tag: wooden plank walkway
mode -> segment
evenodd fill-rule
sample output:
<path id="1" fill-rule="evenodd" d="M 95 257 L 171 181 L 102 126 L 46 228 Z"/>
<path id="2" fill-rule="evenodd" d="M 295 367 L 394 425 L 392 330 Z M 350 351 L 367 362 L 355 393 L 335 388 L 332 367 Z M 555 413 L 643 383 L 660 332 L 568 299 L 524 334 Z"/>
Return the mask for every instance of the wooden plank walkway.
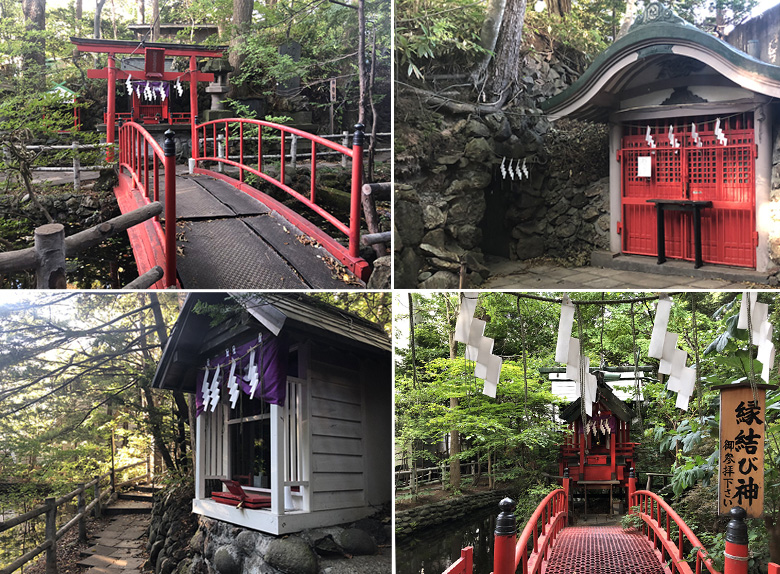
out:
<path id="1" fill-rule="evenodd" d="M 362 284 L 322 248 L 280 215 L 270 210 L 260 202 L 227 183 L 207 176 L 179 174 L 177 178 L 177 272 L 182 288 L 193 289 L 339 289 L 363 288 Z M 149 221 L 128 232 L 140 274 L 155 264 L 163 266 L 162 249 L 163 242 L 157 227 Z M 123 213 L 143 205 L 146 201 L 139 192 L 117 192 L 118 202 Z M 159 200 L 164 203 L 164 195 Z"/>

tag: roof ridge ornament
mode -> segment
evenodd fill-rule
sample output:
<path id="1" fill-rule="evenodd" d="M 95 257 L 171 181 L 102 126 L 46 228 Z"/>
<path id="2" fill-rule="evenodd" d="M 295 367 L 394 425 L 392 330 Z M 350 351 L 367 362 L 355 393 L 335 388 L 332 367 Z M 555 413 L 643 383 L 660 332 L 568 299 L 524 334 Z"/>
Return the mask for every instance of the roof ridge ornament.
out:
<path id="1" fill-rule="evenodd" d="M 638 15 L 629 30 L 629 32 L 634 30 L 639 27 L 649 24 L 667 24 L 690 25 L 673 11 L 673 9 L 665 6 L 660 1 L 654 1 L 649 4 L 645 10 Z"/>

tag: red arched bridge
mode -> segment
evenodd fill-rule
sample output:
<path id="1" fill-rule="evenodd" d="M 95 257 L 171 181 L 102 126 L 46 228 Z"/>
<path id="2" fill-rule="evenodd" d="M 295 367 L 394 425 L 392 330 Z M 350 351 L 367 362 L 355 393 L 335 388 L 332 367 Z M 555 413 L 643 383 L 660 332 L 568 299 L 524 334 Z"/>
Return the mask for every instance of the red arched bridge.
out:
<path id="1" fill-rule="evenodd" d="M 637 529 L 625 530 L 619 526 L 569 526 L 569 497 L 570 479 L 564 474 L 563 487 L 550 492 L 531 516 L 518 538 L 515 519 L 513 512 L 514 501 L 505 498 L 500 504 L 502 511 L 497 518 L 494 542 L 494 574 L 701 574 L 705 572 L 720 574 L 695 534 L 672 508 L 656 494 L 646 490 L 637 490 L 632 468 L 628 491 L 630 512 L 638 514 L 642 525 Z M 722 574 L 748 574 L 748 536 L 744 509 L 737 507 L 731 510 L 731 520 L 727 528 L 724 566 Z M 473 547 L 461 550 L 461 556 L 443 574 L 473 574 Z M 780 574 L 780 565 L 769 564 L 769 574 Z"/>
<path id="2" fill-rule="evenodd" d="M 132 121 L 120 126 L 118 134 L 119 158 L 119 181 L 115 192 L 122 214 L 157 201 L 164 203 L 163 214 L 127 230 L 140 275 L 160 265 L 166 272 L 154 287 L 275 289 L 346 288 L 362 286 L 370 272 L 368 263 L 359 255 L 360 237 L 363 138 L 363 125 L 357 124 L 351 148 L 291 127 L 251 119 L 221 119 L 194 126 L 190 172 L 176 170 L 174 133 L 169 129 L 161 146 L 141 124 Z M 351 163 L 351 178 L 340 195 L 348 197 L 348 216 L 339 217 L 322 205 L 318 193 L 318 170 Z M 308 169 L 286 163 L 286 157 L 311 158 Z M 290 186 L 292 171 L 300 182 L 309 176 L 305 193 Z M 257 188 L 265 185 L 275 190 L 275 198 Z"/>

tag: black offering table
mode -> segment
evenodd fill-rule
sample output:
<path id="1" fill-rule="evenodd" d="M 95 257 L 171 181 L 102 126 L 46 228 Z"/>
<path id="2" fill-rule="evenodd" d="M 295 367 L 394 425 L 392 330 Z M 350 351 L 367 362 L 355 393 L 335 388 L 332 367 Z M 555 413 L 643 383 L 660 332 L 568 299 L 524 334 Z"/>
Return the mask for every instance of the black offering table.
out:
<path id="1" fill-rule="evenodd" d="M 658 252 L 657 263 L 661 264 L 666 261 L 665 250 L 665 224 L 664 211 L 688 211 L 693 212 L 695 256 L 695 260 L 694 269 L 703 266 L 702 255 L 701 230 L 701 210 L 705 208 L 712 207 L 712 201 L 696 200 L 654 199 L 648 199 L 647 203 L 654 203 L 656 207 L 657 221 L 657 230 Z"/>

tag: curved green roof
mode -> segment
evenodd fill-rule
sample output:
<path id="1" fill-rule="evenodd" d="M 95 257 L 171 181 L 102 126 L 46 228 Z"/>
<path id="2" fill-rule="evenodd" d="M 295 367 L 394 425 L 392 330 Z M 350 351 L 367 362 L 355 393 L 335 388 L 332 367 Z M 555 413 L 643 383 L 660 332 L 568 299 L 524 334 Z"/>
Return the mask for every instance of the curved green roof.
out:
<path id="1" fill-rule="evenodd" d="M 658 2 L 653 2 L 637 19 L 627 35 L 619 39 L 600 55 L 578 80 L 567 89 L 542 103 L 542 109 L 554 119 L 565 116 L 602 120 L 613 110 L 601 102 L 605 93 L 616 94 L 643 69 L 670 57 L 683 56 L 705 63 L 738 86 L 768 96 L 780 97 L 780 67 L 757 60 L 719 39 L 685 22 Z"/>

